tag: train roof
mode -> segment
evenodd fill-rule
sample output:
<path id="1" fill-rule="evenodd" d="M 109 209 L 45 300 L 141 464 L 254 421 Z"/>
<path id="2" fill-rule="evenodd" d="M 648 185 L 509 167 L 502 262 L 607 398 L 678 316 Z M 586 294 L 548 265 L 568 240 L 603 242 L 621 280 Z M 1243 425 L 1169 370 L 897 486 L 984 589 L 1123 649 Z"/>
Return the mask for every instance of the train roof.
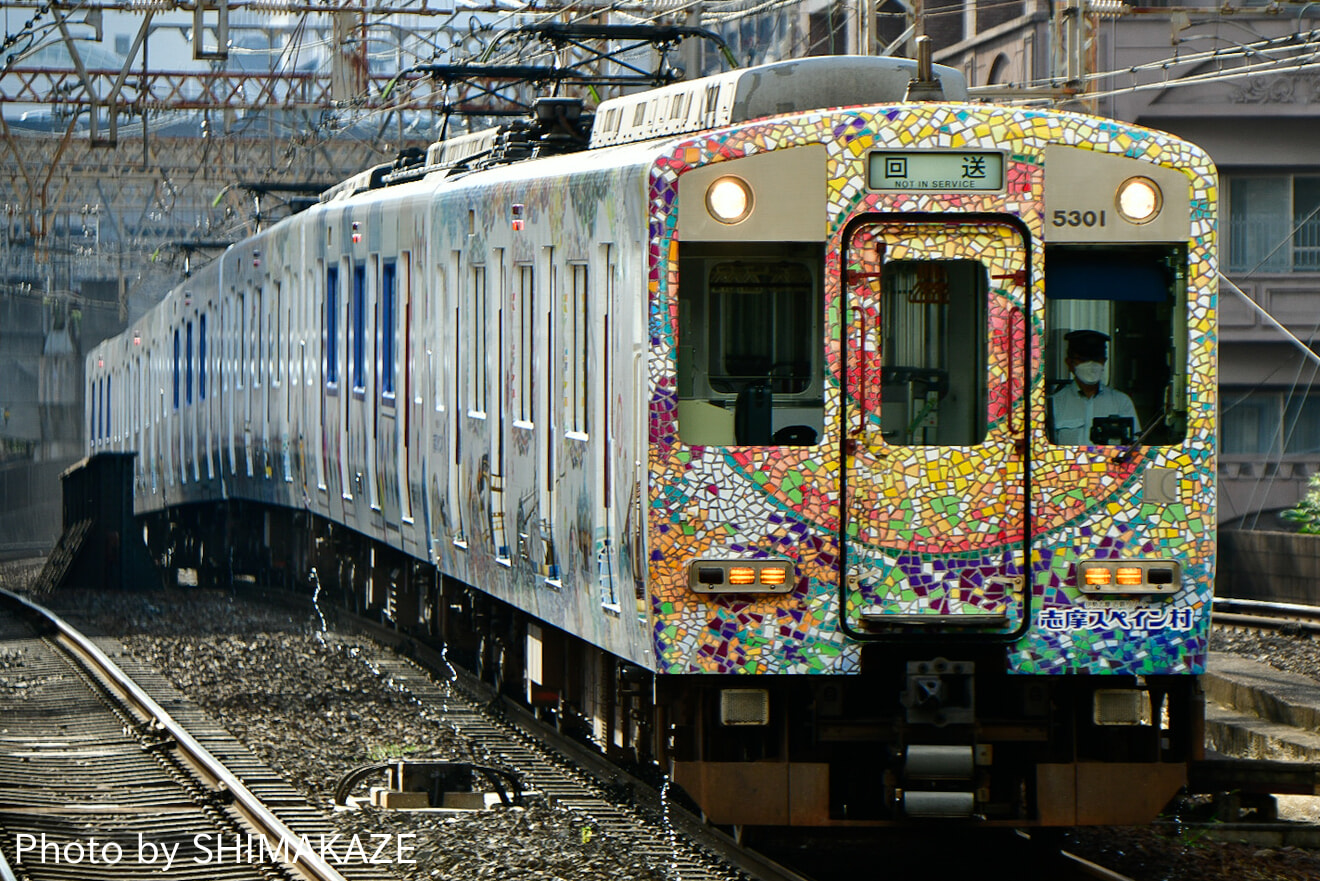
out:
<path id="1" fill-rule="evenodd" d="M 712 129 L 765 117 L 827 108 L 903 101 L 917 75 L 917 61 L 912 59 L 870 56 L 818 56 L 771 63 L 732 71 L 608 100 L 598 106 L 589 144 L 590 149 Z M 966 80 L 959 71 L 935 64 L 932 69 L 946 100 L 962 101 L 967 99 Z"/>
<path id="2" fill-rule="evenodd" d="M 913 59 L 869 56 L 819 56 L 771 63 L 727 72 L 604 101 L 593 114 L 583 110 L 580 99 L 554 98 L 537 100 L 532 120 L 515 120 L 498 127 L 436 142 L 423 154 L 419 151 L 364 171 L 322 193 L 321 203 L 349 198 L 358 193 L 419 178 L 435 172 L 454 172 L 508 164 L 523 159 L 637 143 L 728 126 L 766 117 L 834 107 L 902 102 L 918 76 L 918 62 Z M 932 64 L 932 74 L 945 101 L 965 101 L 968 95 L 964 76 L 952 68 Z"/>

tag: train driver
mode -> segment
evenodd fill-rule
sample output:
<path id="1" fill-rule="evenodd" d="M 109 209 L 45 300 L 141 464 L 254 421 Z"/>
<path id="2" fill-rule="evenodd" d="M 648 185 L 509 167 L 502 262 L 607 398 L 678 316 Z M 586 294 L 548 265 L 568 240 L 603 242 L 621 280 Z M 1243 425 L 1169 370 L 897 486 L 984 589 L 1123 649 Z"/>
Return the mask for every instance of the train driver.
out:
<path id="1" fill-rule="evenodd" d="M 1053 440 L 1055 444 L 1076 445 L 1111 443 L 1131 443 L 1142 432 L 1132 400 L 1127 394 L 1104 385 L 1102 381 L 1107 360 L 1108 335 L 1094 330 L 1075 330 L 1065 335 L 1067 346 L 1065 362 L 1074 379 L 1050 397 Z"/>

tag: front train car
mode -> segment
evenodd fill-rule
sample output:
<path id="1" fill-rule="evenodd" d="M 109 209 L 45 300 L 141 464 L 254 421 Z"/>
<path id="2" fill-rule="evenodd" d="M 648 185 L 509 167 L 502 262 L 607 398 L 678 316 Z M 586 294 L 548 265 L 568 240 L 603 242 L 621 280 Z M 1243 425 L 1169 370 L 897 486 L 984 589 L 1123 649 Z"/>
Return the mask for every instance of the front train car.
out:
<path id="1" fill-rule="evenodd" d="M 650 173 L 649 595 L 656 648 L 656 689 L 673 776 L 713 822 L 752 826 L 854 826 L 942 816 L 1008 824 L 1073 825 L 1149 821 L 1184 784 L 1187 760 L 1198 757 L 1215 545 L 1215 170 L 1204 152 L 1170 135 L 1083 115 L 936 100 L 796 113 L 785 109 L 857 104 L 848 93 L 911 69 L 891 60 L 834 58 L 791 62 L 602 104 L 594 139 L 621 142 L 700 101 L 724 125 L 672 143 Z M 958 98 L 956 74 L 941 72 L 948 98 Z"/>

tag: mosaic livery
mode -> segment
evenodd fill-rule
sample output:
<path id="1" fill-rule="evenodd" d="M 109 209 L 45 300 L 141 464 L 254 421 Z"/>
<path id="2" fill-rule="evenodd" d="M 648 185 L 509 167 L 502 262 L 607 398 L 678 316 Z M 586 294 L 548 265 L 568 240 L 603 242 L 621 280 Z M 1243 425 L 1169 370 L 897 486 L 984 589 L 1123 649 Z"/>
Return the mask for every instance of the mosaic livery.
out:
<path id="1" fill-rule="evenodd" d="M 327 192 L 318 205 L 234 246 L 88 360 L 90 451 L 138 451 L 134 502 L 158 559 L 209 584 L 234 575 L 300 581 L 315 566 L 321 586 L 413 633 L 443 640 L 495 684 L 621 757 L 659 765 L 718 823 L 747 827 L 872 825 L 938 817 L 1020 826 L 1142 822 L 1183 785 L 1188 761 L 1198 756 L 1214 555 L 1215 171 L 1203 151 L 1168 135 L 1084 115 L 969 103 L 955 71 L 917 79 L 912 61 L 836 56 L 781 62 L 603 102 L 590 120 L 562 98 L 540 103 L 536 120 L 435 144 L 424 159 L 376 168 Z M 903 100 L 911 84 L 932 100 Z"/>

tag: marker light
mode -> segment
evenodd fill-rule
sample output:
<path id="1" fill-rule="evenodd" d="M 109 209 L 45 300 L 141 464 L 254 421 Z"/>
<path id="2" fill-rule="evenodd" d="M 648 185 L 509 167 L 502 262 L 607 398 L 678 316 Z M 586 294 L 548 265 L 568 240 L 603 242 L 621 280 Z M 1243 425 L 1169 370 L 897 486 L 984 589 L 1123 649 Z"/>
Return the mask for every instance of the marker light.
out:
<path id="1" fill-rule="evenodd" d="M 1106 585 L 1110 584 L 1111 574 L 1107 568 L 1086 568 L 1084 571 L 1084 579 L 1086 584 L 1091 585 Z"/>
<path id="2" fill-rule="evenodd" d="M 756 570 L 752 567 L 733 566 L 729 568 L 729 583 L 735 585 L 750 585 L 755 583 L 756 579 Z"/>
<path id="3" fill-rule="evenodd" d="M 1159 187 L 1153 180 L 1143 177 L 1132 177 L 1124 181 L 1118 188 L 1116 195 L 1116 205 L 1121 216 L 1133 224 L 1145 224 L 1155 219 L 1162 207 L 1162 193 Z"/>
<path id="4" fill-rule="evenodd" d="M 787 578 L 787 571 L 786 567 L 766 567 L 761 569 L 760 578 L 761 583 L 765 585 L 780 585 L 784 584 Z"/>
<path id="5" fill-rule="evenodd" d="M 750 186 L 740 178 L 730 175 L 718 178 L 708 189 L 706 195 L 707 208 L 712 217 L 721 223 L 734 224 L 741 222 L 750 215 L 753 205 L 753 198 Z"/>
<path id="6" fill-rule="evenodd" d="M 1116 571 L 1116 578 L 1117 584 L 1124 586 L 1138 586 L 1142 584 L 1144 580 L 1143 570 L 1139 567 L 1118 567 Z"/>

